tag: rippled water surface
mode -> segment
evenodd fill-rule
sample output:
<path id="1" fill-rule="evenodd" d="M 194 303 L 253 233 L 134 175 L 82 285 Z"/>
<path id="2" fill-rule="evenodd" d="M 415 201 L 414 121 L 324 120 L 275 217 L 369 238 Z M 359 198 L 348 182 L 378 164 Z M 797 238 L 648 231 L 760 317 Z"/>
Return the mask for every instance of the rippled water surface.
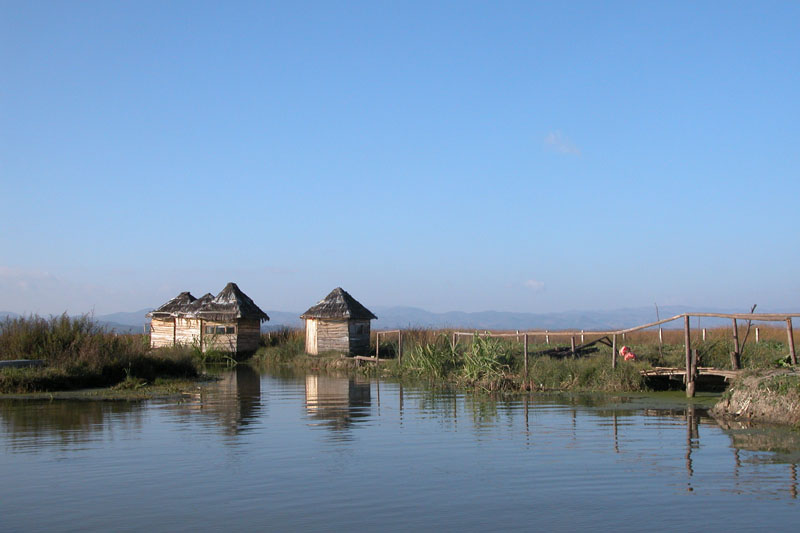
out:
<path id="1" fill-rule="evenodd" d="M 795 530 L 800 518 L 798 499 L 798 435 L 791 432 L 723 429 L 699 410 L 677 401 L 604 397 L 538 396 L 498 400 L 372 380 L 324 375 L 269 375 L 241 365 L 215 386 L 181 401 L 115 402 L 0 400 L 0 528 L 4 531 L 51 530 L 345 530 L 589 530 L 750 530 L 769 526 Z"/>

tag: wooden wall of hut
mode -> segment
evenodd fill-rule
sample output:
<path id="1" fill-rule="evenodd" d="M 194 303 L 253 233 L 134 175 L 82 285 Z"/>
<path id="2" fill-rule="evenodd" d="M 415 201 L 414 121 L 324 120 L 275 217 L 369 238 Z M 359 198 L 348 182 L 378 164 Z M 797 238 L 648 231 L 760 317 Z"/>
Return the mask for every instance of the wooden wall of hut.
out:
<path id="1" fill-rule="evenodd" d="M 316 336 L 316 343 L 308 344 L 307 349 L 308 353 L 315 355 L 326 351 L 349 352 L 349 329 L 347 320 L 339 320 L 307 319 L 307 332 L 309 327 L 315 334 L 310 335 L 307 333 L 307 340 L 311 337 Z"/>
<path id="2" fill-rule="evenodd" d="M 222 321 L 202 320 L 203 334 L 203 352 L 210 350 L 215 350 L 227 352 L 237 352 L 237 331 L 235 322 Z"/>
<path id="3" fill-rule="evenodd" d="M 245 320 L 243 319 L 238 321 L 237 328 L 237 352 L 254 352 L 259 348 L 261 336 L 260 329 L 260 321 L 257 319 Z"/>
<path id="4" fill-rule="evenodd" d="M 260 323 L 258 319 L 231 321 L 215 321 L 192 318 L 171 318 L 165 319 L 151 319 L 151 348 L 170 347 L 175 345 L 194 346 L 202 346 L 203 353 L 210 349 L 229 352 L 254 352 L 258 349 L 260 342 Z"/>
<path id="5" fill-rule="evenodd" d="M 174 319 L 175 321 L 175 345 L 194 346 L 192 345 L 199 346 L 201 333 L 200 325 L 201 321 L 199 319 L 191 318 L 183 318 L 179 317 Z"/>
<path id="6" fill-rule="evenodd" d="M 237 321 L 219 321 L 203 320 L 203 352 L 211 349 L 232 352 L 254 352 L 258 349 L 260 342 L 260 322 L 256 319 L 246 320 L 242 319 Z"/>
<path id="7" fill-rule="evenodd" d="M 329 351 L 341 352 L 351 354 L 361 354 L 369 352 L 370 332 L 370 320 L 331 320 L 306 318 L 306 353 L 314 355 Z"/>
<path id="8" fill-rule="evenodd" d="M 306 326 L 305 335 L 305 345 L 306 353 L 313 355 L 318 355 L 319 353 L 317 341 L 317 324 L 318 320 L 314 319 L 306 319 L 305 322 Z"/>
<path id="9" fill-rule="evenodd" d="M 163 319 L 152 318 L 150 328 L 151 341 L 150 345 L 153 348 L 173 346 L 175 339 L 175 330 L 173 318 Z"/>

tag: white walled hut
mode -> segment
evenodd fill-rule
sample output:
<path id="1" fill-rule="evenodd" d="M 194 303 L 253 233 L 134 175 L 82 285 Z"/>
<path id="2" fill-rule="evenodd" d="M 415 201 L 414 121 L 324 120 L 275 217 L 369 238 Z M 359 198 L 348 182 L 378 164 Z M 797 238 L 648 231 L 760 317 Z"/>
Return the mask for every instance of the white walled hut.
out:
<path id="1" fill-rule="evenodd" d="M 151 319 L 151 347 L 173 346 L 178 344 L 199 346 L 203 352 L 212 349 L 237 353 L 252 352 L 258 348 L 260 337 L 260 323 L 270 319 L 235 283 L 229 283 L 216 297 L 209 293 L 197 300 L 188 292 L 182 293 L 157 309 L 147 314 Z"/>
<path id="2" fill-rule="evenodd" d="M 370 320 L 377 319 L 375 315 L 341 288 L 337 287 L 321 301 L 307 310 L 300 318 L 305 319 L 305 339 L 306 353 L 314 355 L 327 351 L 336 351 L 351 354 L 361 354 L 369 352 L 370 332 Z"/>

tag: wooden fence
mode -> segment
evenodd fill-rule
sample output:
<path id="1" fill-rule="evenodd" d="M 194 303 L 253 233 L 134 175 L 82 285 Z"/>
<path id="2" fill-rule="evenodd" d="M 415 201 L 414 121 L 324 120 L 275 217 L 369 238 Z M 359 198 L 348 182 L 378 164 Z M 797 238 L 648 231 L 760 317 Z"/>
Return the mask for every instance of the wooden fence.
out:
<path id="1" fill-rule="evenodd" d="M 612 350 L 611 365 L 615 370 L 617 364 L 617 339 L 620 335 L 624 341 L 625 335 L 631 333 L 651 328 L 683 319 L 687 395 L 694 396 L 695 379 L 698 373 L 696 349 L 692 351 L 690 317 L 722 318 L 731 320 L 733 345 L 734 349 L 731 353 L 731 366 L 734 371 L 741 370 L 741 348 L 738 327 L 738 321 L 757 322 L 785 322 L 791 365 L 797 365 L 797 356 L 794 343 L 792 319 L 800 317 L 800 313 L 779 314 L 771 313 L 684 313 L 653 322 L 629 328 L 604 331 L 566 330 L 561 331 L 535 330 L 508 332 L 498 332 L 456 331 L 452 332 L 452 344 L 454 348 L 461 336 L 514 337 L 523 344 L 523 372 L 526 380 L 528 376 L 529 340 L 532 336 L 544 337 L 548 345 L 551 337 L 570 337 L 572 354 L 576 353 L 576 338 L 580 338 L 582 345 L 587 337 L 610 337 Z M 380 341 L 382 336 L 397 335 L 398 346 L 397 359 L 402 359 L 402 349 L 403 331 L 397 330 L 376 331 L 376 346 L 375 361 L 379 361 Z M 663 342 L 662 332 L 659 326 L 659 344 Z M 703 338 L 705 341 L 705 328 L 703 328 Z M 758 338 L 758 327 L 755 334 Z"/>

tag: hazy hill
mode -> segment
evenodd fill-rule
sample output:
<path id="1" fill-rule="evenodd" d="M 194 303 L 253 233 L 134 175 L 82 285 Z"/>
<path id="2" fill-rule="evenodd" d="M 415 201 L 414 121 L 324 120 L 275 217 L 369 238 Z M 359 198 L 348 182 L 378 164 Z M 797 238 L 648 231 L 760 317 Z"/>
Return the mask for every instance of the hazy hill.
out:
<path id="1" fill-rule="evenodd" d="M 375 306 L 370 309 L 380 318 L 373 322 L 373 329 L 418 328 L 453 328 L 486 330 L 567 329 L 601 330 L 631 327 L 656 321 L 655 307 L 644 307 L 602 311 L 573 311 L 553 313 L 527 313 L 492 311 L 474 312 L 453 312 L 436 313 L 413 307 L 391 306 Z M 138 311 L 113 313 L 93 317 L 103 326 L 121 333 L 140 333 L 149 321 L 144 315 L 151 309 L 143 309 Z M 301 312 L 292 312 L 268 310 L 270 321 L 261 326 L 265 330 L 286 327 L 302 327 Z M 665 318 L 687 312 L 747 312 L 747 309 L 727 309 L 693 308 L 682 306 L 666 306 L 660 308 L 660 317 Z M 702 318 L 699 327 L 729 326 L 729 320 L 723 319 Z M 20 315 L 12 312 L 0 312 L 0 320 Z M 663 327 L 681 328 L 683 323 L 676 321 Z M 693 317 L 692 326 L 697 327 L 698 319 Z"/>

